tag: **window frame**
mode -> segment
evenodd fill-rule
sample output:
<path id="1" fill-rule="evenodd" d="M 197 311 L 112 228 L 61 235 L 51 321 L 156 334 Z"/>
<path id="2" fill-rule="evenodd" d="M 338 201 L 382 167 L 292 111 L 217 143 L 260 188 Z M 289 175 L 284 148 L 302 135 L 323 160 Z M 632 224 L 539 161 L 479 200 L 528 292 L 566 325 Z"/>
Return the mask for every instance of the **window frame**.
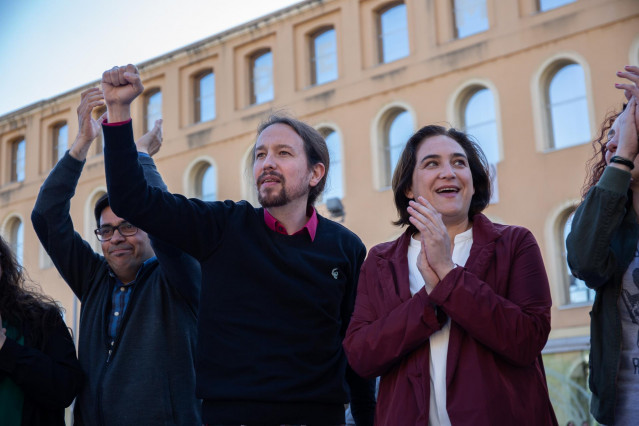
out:
<path id="1" fill-rule="evenodd" d="M 490 28 L 489 10 L 488 9 L 489 6 L 487 0 L 473 0 L 478 2 L 482 1 L 484 6 L 484 10 L 486 17 L 486 27 L 476 31 L 460 34 L 460 25 L 458 25 L 458 16 L 457 10 L 461 8 L 457 8 L 457 0 L 452 0 L 451 11 L 452 11 L 453 31 L 455 39 L 461 39 L 469 37 L 488 31 Z"/>
<path id="2" fill-rule="evenodd" d="M 154 123 L 149 123 L 149 112 L 150 108 L 149 107 L 151 98 L 159 94 L 160 96 L 160 103 L 159 118 L 162 118 L 163 102 L 163 93 L 160 87 L 154 87 L 144 92 L 144 109 L 143 113 L 144 117 L 143 121 L 144 123 L 144 133 L 148 132 L 153 129 Z"/>
<path id="3" fill-rule="evenodd" d="M 587 295 L 587 301 L 572 302 L 571 284 L 572 280 L 584 282 L 573 276 L 567 263 L 567 256 L 566 239 L 570 230 L 564 233 L 564 231 L 569 221 L 576 211 L 576 205 L 572 205 L 562 210 L 556 217 L 555 238 L 557 247 L 559 254 L 560 263 L 559 268 L 561 288 L 561 299 L 563 307 L 579 307 L 593 305 L 595 294 L 595 290 L 589 289 L 584 283 L 581 290 L 585 290 Z"/>
<path id="4" fill-rule="evenodd" d="M 339 75 L 338 49 L 337 42 L 337 31 L 333 25 L 327 25 L 321 27 L 310 34 L 308 38 L 309 49 L 310 75 L 310 82 L 312 86 L 315 86 L 329 83 L 338 79 Z M 335 73 L 334 78 L 325 80 L 319 81 L 318 76 L 318 59 L 316 41 L 319 37 L 332 31 L 334 35 L 334 51 L 333 51 L 335 66 Z"/>
<path id="5" fill-rule="evenodd" d="M 592 136 L 590 114 L 590 106 L 588 100 L 588 91 L 586 75 L 586 71 L 581 63 L 567 59 L 554 62 L 551 66 L 547 68 L 542 87 L 543 110 L 544 120 L 547 127 L 546 136 L 548 150 L 558 150 L 565 149 L 585 144 L 590 142 Z M 586 126 L 588 130 L 588 134 L 582 141 L 566 145 L 558 146 L 556 139 L 555 128 L 555 120 L 553 120 L 553 109 L 562 103 L 566 103 L 566 101 L 558 102 L 554 104 L 551 103 L 551 86 L 553 81 L 564 68 L 572 65 L 576 65 L 580 67 L 584 75 L 584 88 L 583 97 L 575 98 L 570 100 L 571 103 L 578 102 L 583 99 L 586 109 Z"/>
<path id="6" fill-rule="evenodd" d="M 404 1 L 394 1 L 383 5 L 375 11 L 375 19 L 376 21 L 375 26 L 377 46 L 377 64 L 385 64 L 394 62 L 410 56 L 410 37 L 408 19 L 407 6 Z M 406 48 L 406 54 L 386 61 L 384 57 L 385 48 L 384 47 L 384 36 L 388 34 L 383 32 L 383 15 L 395 8 L 403 5 L 405 13 L 405 31 L 407 47 Z"/>
<path id="7" fill-rule="evenodd" d="M 339 145 L 339 162 L 336 164 L 333 157 L 330 158 L 331 162 L 330 161 L 329 175 L 327 176 L 326 185 L 327 186 L 333 186 L 332 178 L 334 175 L 336 168 L 339 168 L 341 177 L 339 184 L 340 187 L 338 192 L 342 195 L 338 199 L 342 200 L 347 196 L 346 191 L 344 161 L 344 145 L 341 131 L 334 124 L 322 123 L 316 127 L 325 140 L 333 133 L 337 136 Z M 335 197 L 326 198 L 326 186 L 319 202 L 324 205 L 329 198 L 337 198 Z"/>
<path id="8" fill-rule="evenodd" d="M 193 106 L 193 123 L 195 124 L 213 120 L 217 117 L 216 92 L 216 79 L 214 68 L 208 68 L 199 71 L 193 75 L 192 80 Z M 213 91 L 211 95 L 213 111 L 212 117 L 204 119 L 202 116 L 202 107 L 203 101 L 209 98 L 209 95 L 202 96 L 201 89 L 202 80 L 210 76 L 213 78 Z"/>
<path id="9" fill-rule="evenodd" d="M 264 104 L 273 101 L 275 96 L 273 51 L 270 47 L 266 47 L 255 51 L 249 56 L 249 106 Z M 270 81 L 271 85 L 271 98 L 258 101 L 258 95 L 256 91 L 256 76 L 255 74 L 256 62 L 261 58 L 269 54 L 271 55 Z"/>
<path id="10" fill-rule="evenodd" d="M 15 138 L 9 143 L 10 159 L 10 177 L 9 182 L 14 183 L 23 182 L 26 177 L 26 139 L 23 135 Z M 18 163 L 19 159 L 18 157 L 20 148 L 19 145 L 20 143 L 24 143 L 24 155 L 22 159 L 21 169 L 22 177 L 20 179 L 20 170 L 18 170 Z"/>
<path id="11" fill-rule="evenodd" d="M 537 11 L 540 13 L 544 13 L 553 10 L 561 8 L 570 4 L 575 3 L 578 1 L 576 0 L 563 0 L 563 3 L 561 4 L 550 7 L 544 8 L 542 4 L 544 0 L 537 0 Z"/>
<path id="12" fill-rule="evenodd" d="M 68 123 L 65 121 L 59 121 L 51 126 L 51 167 L 53 168 L 62 157 L 64 153 L 68 148 L 69 141 L 68 132 Z M 66 130 L 67 136 L 66 141 L 60 141 L 60 130 L 66 126 Z M 61 143 L 63 143 L 62 153 L 60 153 Z"/>

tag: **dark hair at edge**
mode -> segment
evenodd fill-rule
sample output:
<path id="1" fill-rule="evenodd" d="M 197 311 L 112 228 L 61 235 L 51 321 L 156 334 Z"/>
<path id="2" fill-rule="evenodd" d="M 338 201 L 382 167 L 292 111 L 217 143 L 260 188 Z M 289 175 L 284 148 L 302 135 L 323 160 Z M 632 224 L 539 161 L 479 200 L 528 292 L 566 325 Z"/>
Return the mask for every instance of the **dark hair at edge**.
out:
<path id="1" fill-rule="evenodd" d="M 582 190 L 582 202 L 586 196 L 590 189 L 598 183 L 607 165 L 605 157 L 607 151 L 606 146 L 608 139 L 608 133 L 617 118 L 627 108 L 624 102 L 621 112 L 608 112 L 602 123 L 597 137 L 592 141 L 593 155 L 586 163 L 586 176 Z"/>
<path id="2" fill-rule="evenodd" d="M 4 238 L 0 237 L 0 261 L 2 269 L 2 275 L 0 279 L 0 312 L 2 319 L 18 329 L 31 343 L 32 347 L 42 349 L 46 344 L 45 338 L 47 334 L 43 330 L 48 329 L 62 321 L 60 314 L 62 310 L 52 298 L 41 293 L 39 286 L 30 280 L 22 267 L 18 263 L 14 253 Z"/>
<path id="3" fill-rule="evenodd" d="M 327 145 L 324 138 L 319 131 L 307 124 L 282 113 L 274 113 L 269 116 L 258 126 L 257 137 L 267 128 L 275 124 L 283 124 L 288 126 L 294 130 L 300 137 L 303 141 L 308 165 L 309 169 L 320 162 L 325 166 L 325 174 L 316 186 L 309 189 L 309 193 L 307 205 L 312 206 L 324 189 L 330 166 L 330 158 Z M 253 156 L 251 164 L 255 163 L 255 154 L 256 142 L 253 147 Z"/>
<path id="4" fill-rule="evenodd" d="M 414 232 L 418 231 L 409 221 L 410 216 L 407 211 L 410 199 L 406 196 L 406 192 L 411 189 L 413 173 L 417 163 L 417 151 L 421 143 L 426 139 L 438 135 L 447 136 L 459 143 L 467 156 L 472 177 L 474 192 L 470 204 L 468 216 L 470 220 L 476 214 L 484 210 L 489 203 L 491 195 L 491 184 L 488 163 L 483 152 L 477 143 L 471 140 L 467 134 L 458 130 L 437 125 L 428 125 L 420 129 L 410 137 L 399 159 L 392 178 L 392 186 L 395 204 L 400 218 L 392 224 L 399 226 L 407 226 Z"/>
<path id="5" fill-rule="evenodd" d="M 108 194 L 105 193 L 105 194 L 100 197 L 96 202 L 94 208 L 94 214 L 96 222 L 97 227 L 99 228 L 100 226 L 100 220 L 102 211 L 107 207 L 110 207 L 109 199 L 108 198 Z"/>

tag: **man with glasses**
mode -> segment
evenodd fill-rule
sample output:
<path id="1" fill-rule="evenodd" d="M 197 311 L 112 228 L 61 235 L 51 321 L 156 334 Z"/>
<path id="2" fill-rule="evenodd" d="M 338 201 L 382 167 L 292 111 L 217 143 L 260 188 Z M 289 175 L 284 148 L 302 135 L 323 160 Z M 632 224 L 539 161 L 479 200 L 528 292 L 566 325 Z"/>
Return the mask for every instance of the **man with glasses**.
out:
<path id="1" fill-rule="evenodd" d="M 94 210 L 97 228 L 94 232 L 100 242 L 103 255 L 96 254 L 74 229 L 69 212 L 70 205 L 90 147 L 100 130 L 100 121 L 92 118 L 92 110 L 103 103 L 102 91 L 94 87 L 83 92 L 78 110 L 79 132 L 71 148 L 56 165 L 43 184 L 32 213 L 32 220 L 36 233 L 57 269 L 81 302 L 80 329 L 78 342 L 80 362 L 86 375 L 84 386 L 75 403 L 74 415 L 76 425 L 143 425 L 168 424 L 191 425 L 200 424 L 200 404 L 195 395 L 194 361 L 199 288 L 201 280 L 199 266 L 195 260 L 181 251 L 148 237 L 147 233 L 114 214 L 105 195 L 98 200 Z M 159 150 L 161 142 L 161 119 L 153 129 L 136 142 L 140 162 L 151 185 L 166 188 L 150 156 Z"/>

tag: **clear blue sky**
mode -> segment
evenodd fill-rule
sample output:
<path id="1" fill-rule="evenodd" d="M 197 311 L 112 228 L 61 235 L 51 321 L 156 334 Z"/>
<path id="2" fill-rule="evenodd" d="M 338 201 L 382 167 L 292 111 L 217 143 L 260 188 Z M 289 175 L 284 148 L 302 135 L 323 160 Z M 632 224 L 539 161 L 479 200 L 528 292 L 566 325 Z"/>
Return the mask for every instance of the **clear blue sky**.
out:
<path id="1" fill-rule="evenodd" d="M 111 0 L 107 1 L 65 0 L 0 0 L 0 116 L 33 103 L 65 92 L 100 78 L 103 71 L 115 65 L 142 62 L 280 9 L 299 2 L 299 0 L 170 0 Z"/>

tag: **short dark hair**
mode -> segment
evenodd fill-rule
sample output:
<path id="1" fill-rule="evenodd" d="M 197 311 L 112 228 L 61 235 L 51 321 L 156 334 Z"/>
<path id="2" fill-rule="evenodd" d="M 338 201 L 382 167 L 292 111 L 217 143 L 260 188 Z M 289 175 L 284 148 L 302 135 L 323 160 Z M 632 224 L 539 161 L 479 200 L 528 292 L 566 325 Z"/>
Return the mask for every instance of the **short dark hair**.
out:
<path id="1" fill-rule="evenodd" d="M 100 197 L 96 202 L 94 208 L 94 213 L 96 221 L 96 222 L 98 229 L 101 225 L 100 221 L 102 212 L 105 208 L 110 207 L 109 199 L 107 194 L 106 193 Z"/>
<path id="2" fill-rule="evenodd" d="M 288 126 L 294 130 L 300 137 L 303 141 L 308 165 L 309 169 L 313 166 L 320 163 L 324 165 L 325 171 L 324 175 L 316 186 L 310 188 L 307 205 L 312 206 L 324 189 L 330 166 L 330 158 L 328 148 L 324 138 L 318 130 L 303 122 L 281 113 L 277 113 L 271 115 L 259 125 L 257 132 L 258 137 L 268 127 L 275 124 L 283 124 Z M 253 147 L 253 152 L 252 165 L 255 161 L 255 156 L 256 142 Z"/>
<path id="3" fill-rule="evenodd" d="M 410 223 L 407 209 L 410 199 L 406 196 L 406 192 L 411 189 L 413 173 L 417 163 L 417 150 L 421 143 L 428 138 L 440 135 L 449 137 L 457 142 L 463 149 L 468 159 L 474 190 L 468 214 L 469 219 L 484 210 L 489 203 L 491 195 L 491 186 L 489 168 L 485 155 L 479 145 L 470 139 L 468 135 L 456 129 L 435 125 L 430 125 L 421 128 L 410 137 L 399 159 L 392 178 L 392 186 L 395 204 L 400 218 L 392 224 L 400 226 L 408 226 L 416 231 L 415 227 Z"/>

